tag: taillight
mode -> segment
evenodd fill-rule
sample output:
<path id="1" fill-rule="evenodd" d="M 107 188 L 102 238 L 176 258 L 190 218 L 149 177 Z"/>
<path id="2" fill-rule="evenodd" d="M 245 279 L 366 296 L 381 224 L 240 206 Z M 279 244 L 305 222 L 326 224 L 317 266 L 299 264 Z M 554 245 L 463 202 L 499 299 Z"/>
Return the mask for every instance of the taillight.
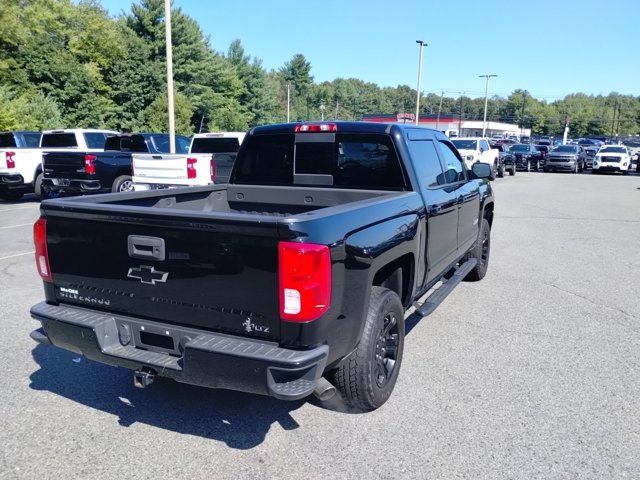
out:
<path id="1" fill-rule="evenodd" d="M 296 133 L 333 133 L 337 132 L 337 125 L 332 123 L 323 123 L 321 124 L 299 124 L 295 126 L 294 131 Z"/>
<path id="2" fill-rule="evenodd" d="M 52 281 L 51 272 L 49 264 L 48 253 L 46 239 L 46 218 L 39 218 L 34 225 L 34 234 L 35 256 L 37 269 L 39 274 L 44 281 L 51 283 Z"/>
<path id="3" fill-rule="evenodd" d="M 212 182 L 215 182 L 217 176 L 215 163 L 214 156 L 212 156 L 210 160 L 210 177 Z"/>
<path id="4" fill-rule="evenodd" d="M 307 243 L 285 242 L 280 242 L 278 247 L 279 255 L 279 288 L 280 316 L 282 320 L 292 322 L 307 322 L 315 320 L 327 311 L 330 306 L 331 288 L 331 267 L 330 252 L 328 246 Z"/>
<path id="5" fill-rule="evenodd" d="M 85 154 L 84 159 L 85 169 L 85 173 L 91 175 L 92 175 L 96 173 L 96 169 L 95 165 L 96 155 L 90 154 Z"/>
<path id="6" fill-rule="evenodd" d="M 15 168 L 15 159 L 14 161 L 15 152 L 5 152 L 6 167 L 7 169 L 11 169 Z"/>
<path id="7" fill-rule="evenodd" d="M 188 158 L 186 159 L 187 163 L 187 178 L 190 179 L 195 179 L 197 176 L 195 165 L 197 163 L 197 159 L 195 158 Z"/>

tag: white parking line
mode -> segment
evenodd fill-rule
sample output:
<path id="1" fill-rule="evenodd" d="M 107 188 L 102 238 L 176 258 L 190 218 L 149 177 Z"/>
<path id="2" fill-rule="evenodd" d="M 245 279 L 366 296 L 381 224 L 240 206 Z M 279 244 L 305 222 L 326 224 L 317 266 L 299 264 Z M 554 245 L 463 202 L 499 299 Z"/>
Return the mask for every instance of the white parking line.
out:
<path id="1" fill-rule="evenodd" d="M 18 209 L 35 208 L 33 207 L 39 208 L 39 206 L 37 205 L 20 205 L 16 206 L 12 206 L 14 207 L 0 209 L 0 212 L 10 212 Z"/>
<path id="2" fill-rule="evenodd" d="M 0 261 L 26 255 L 34 254 L 36 252 L 34 251 L 29 251 L 31 252 L 26 252 L 12 255 L 3 257 L 0 257 Z"/>
<path id="3" fill-rule="evenodd" d="M 26 226 L 33 225 L 33 223 L 24 223 L 26 224 L 21 224 L 8 226 L 0 227 L 0 229 L 5 229 L 21 227 Z"/>

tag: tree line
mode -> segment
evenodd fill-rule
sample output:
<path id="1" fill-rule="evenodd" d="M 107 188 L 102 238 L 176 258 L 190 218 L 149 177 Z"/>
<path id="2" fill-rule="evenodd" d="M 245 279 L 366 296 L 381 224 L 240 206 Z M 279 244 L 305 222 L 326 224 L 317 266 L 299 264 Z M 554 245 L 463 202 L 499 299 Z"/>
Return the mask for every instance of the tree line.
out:
<path id="1" fill-rule="evenodd" d="M 84 127 L 107 128 L 123 131 L 167 131 L 167 118 L 164 7 L 164 0 L 141 0 L 128 11 L 113 18 L 96 0 L 2 0 L 0 17 L 0 130 Z M 247 54 L 239 40 L 233 41 L 226 52 L 217 52 L 196 21 L 176 7 L 172 12 L 176 131 L 185 134 L 201 131 L 244 130 L 255 125 L 286 121 L 287 93 L 289 89 L 291 120 L 313 120 L 322 119 L 357 120 L 370 113 L 413 113 L 417 91 L 406 85 L 383 87 L 356 78 L 338 78 L 330 82 L 315 82 L 311 72 L 311 63 L 301 54 L 296 54 L 278 70 L 266 70 L 259 59 Z M 611 93 L 606 96 L 577 93 L 551 103 L 536 98 L 520 88 L 505 98 L 496 95 L 488 101 L 488 119 L 519 124 L 540 134 L 559 134 L 568 118 L 573 136 L 598 135 L 634 135 L 640 133 L 640 97 Z M 483 119 L 484 99 L 428 93 L 421 98 L 421 114 L 453 115 L 466 119 Z"/>

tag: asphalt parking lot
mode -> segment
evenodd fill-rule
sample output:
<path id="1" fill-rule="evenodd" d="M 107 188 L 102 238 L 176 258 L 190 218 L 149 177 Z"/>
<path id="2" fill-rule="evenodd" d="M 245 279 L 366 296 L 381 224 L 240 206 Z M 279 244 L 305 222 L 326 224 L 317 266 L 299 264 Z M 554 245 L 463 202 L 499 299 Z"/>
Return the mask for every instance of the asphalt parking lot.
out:
<path id="1" fill-rule="evenodd" d="M 44 297 L 32 254 L 31 227 L 38 215 L 38 203 L 28 198 L 17 204 L 0 203 L 0 346 L 1 478 L 414 478 L 640 478 L 640 176 L 521 173 L 494 182 L 496 205 L 489 272 L 483 282 L 462 284 L 433 315 L 417 322 L 411 317 L 402 370 L 392 399 L 376 412 L 355 415 L 343 412 L 337 400 L 328 408 L 314 400 L 289 403 L 252 395 L 203 389 L 160 380 L 143 391 L 133 388 L 131 372 L 97 364 L 58 349 L 34 344 L 28 333 L 39 325 L 28 316 L 29 307 Z"/>

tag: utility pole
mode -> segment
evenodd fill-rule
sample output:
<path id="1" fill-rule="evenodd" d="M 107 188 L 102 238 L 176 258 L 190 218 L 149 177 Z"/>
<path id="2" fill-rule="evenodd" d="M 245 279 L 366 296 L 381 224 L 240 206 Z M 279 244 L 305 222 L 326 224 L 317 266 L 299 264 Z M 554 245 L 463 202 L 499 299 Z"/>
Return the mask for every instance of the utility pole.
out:
<path id="1" fill-rule="evenodd" d="M 291 122 L 290 121 L 290 82 L 288 82 L 287 85 L 287 123 Z"/>
<path id="2" fill-rule="evenodd" d="M 336 97 L 336 105 L 335 109 L 334 120 L 338 120 L 339 105 L 339 101 Z"/>
<path id="3" fill-rule="evenodd" d="M 489 79 L 498 76 L 495 74 L 486 74 L 482 75 L 479 75 L 479 78 L 486 78 L 485 93 L 484 113 L 483 124 L 482 136 L 484 139 L 486 132 L 486 120 L 487 116 L 488 96 L 488 89 Z"/>
<path id="4" fill-rule="evenodd" d="M 563 140 L 562 144 L 565 145 L 567 142 L 568 135 L 569 129 L 569 125 L 570 119 L 568 115 L 565 115 L 564 125 Z"/>
<path id="5" fill-rule="evenodd" d="M 613 136 L 615 124 L 616 114 L 616 113 L 618 105 L 617 99 L 614 105 L 614 107 L 612 123 L 610 134 L 609 144 L 613 142 Z"/>
<path id="6" fill-rule="evenodd" d="M 325 108 L 326 108 L 324 104 L 321 104 L 319 108 L 320 108 L 321 114 L 321 121 L 325 122 L 324 121 L 324 116 Z"/>
<path id="7" fill-rule="evenodd" d="M 443 97 L 444 92 L 442 91 L 441 93 L 438 111 L 437 120 L 436 130 L 439 130 L 439 124 L 441 112 Z"/>
<path id="8" fill-rule="evenodd" d="M 170 0 L 165 0 L 165 23 L 166 45 L 167 80 L 168 119 L 169 123 L 170 149 L 170 153 L 174 154 L 176 149 L 175 140 L 174 98 L 173 74 L 172 57 L 172 47 L 171 24 L 171 4 Z"/>
<path id="9" fill-rule="evenodd" d="M 463 108 L 463 104 L 462 102 L 465 91 L 464 93 L 463 91 L 460 97 L 460 102 L 459 121 L 459 127 L 458 136 L 462 137 L 462 124 Z"/>
<path id="10" fill-rule="evenodd" d="M 618 111 L 617 122 L 615 130 L 616 141 L 617 140 L 619 144 L 619 141 L 620 129 L 621 113 L 622 105 L 620 104 L 618 104 Z"/>
<path id="11" fill-rule="evenodd" d="M 524 122 L 524 115 L 526 103 L 526 96 L 523 92 L 523 100 L 521 112 L 520 131 L 520 136 L 521 138 L 523 134 Z"/>
<path id="12" fill-rule="evenodd" d="M 422 69 L 423 51 L 423 47 L 428 44 L 421 40 L 415 40 L 419 45 L 419 58 L 418 75 L 417 92 L 416 105 L 415 124 L 418 125 L 419 121 L 419 112 L 421 91 Z"/>

